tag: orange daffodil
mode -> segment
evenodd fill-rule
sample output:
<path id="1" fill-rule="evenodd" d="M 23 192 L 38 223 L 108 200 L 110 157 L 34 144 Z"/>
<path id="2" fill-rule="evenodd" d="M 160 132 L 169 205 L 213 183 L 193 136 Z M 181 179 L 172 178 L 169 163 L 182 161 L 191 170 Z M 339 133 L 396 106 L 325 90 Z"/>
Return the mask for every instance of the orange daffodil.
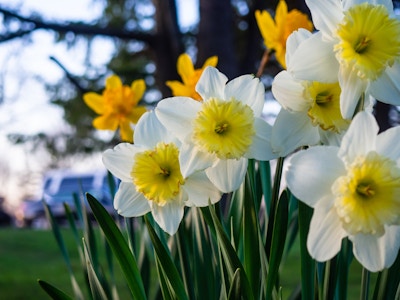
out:
<path id="1" fill-rule="evenodd" d="M 287 4 L 284 0 L 280 0 L 276 9 L 275 18 L 275 22 L 267 11 L 256 11 L 255 15 L 257 23 L 263 37 L 265 45 L 268 50 L 274 50 L 277 61 L 286 69 L 285 55 L 286 51 L 286 41 L 289 35 L 294 31 L 300 28 L 303 28 L 311 31 L 314 28 L 307 15 L 296 9 L 294 9 L 288 12 Z"/>
<path id="2" fill-rule="evenodd" d="M 130 86 L 123 85 L 120 78 L 116 75 L 112 75 L 106 79 L 105 89 L 101 95 L 93 92 L 91 92 L 84 94 L 83 99 L 88 106 L 100 116 L 93 120 L 93 125 L 96 129 L 105 130 L 111 130 L 115 131 L 119 128 L 122 141 L 133 142 L 133 132 L 132 125 L 137 123 L 140 117 L 146 112 L 146 108 L 143 106 L 137 106 L 145 91 L 145 84 L 144 80 L 134 80 Z"/>
<path id="3" fill-rule="evenodd" d="M 184 53 L 179 56 L 177 63 L 177 70 L 183 82 L 175 81 L 167 81 L 166 85 L 171 88 L 173 96 L 185 96 L 190 97 L 196 100 L 200 101 L 201 99 L 200 95 L 196 92 L 195 87 L 204 69 L 208 66 L 216 67 L 218 60 L 217 56 L 213 56 L 207 59 L 203 65 L 201 69 L 195 69 L 191 59 L 188 54 Z"/>
<path id="4" fill-rule="evenodd" d="M 342 239 L 348 237 L 353 245 L 353 252 L 358 261 L 367 269 L 374 272 L 390 267 L 395 260 L 400 248 L 400 144 L 398 140 L 400 133 L 399 126 L 378 134 L 379 129 L 373 114 L 366 112 L 360 112 L 354 118 L 342 140 L 340 147 L 334 146 L 317 146 L 298 152 L 291 157 L 286 177 L 287 185 L 296 197 L 310 206 L 314 209 L 307 240 L 308 251 L 317 261 L 326 261 L 332 258 L 340 251 Z"/>

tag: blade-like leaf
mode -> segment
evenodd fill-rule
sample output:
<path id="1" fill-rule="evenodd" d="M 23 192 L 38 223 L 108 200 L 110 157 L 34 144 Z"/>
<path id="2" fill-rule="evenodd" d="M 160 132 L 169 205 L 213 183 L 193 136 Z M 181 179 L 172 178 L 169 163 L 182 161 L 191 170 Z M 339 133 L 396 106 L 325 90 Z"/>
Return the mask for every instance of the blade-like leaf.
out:
<path id="1" fill-rule="evenodd" d="M 313 213 L 313 209 L 300 201 L 298 202 L 299 216 L 299 226 L 300 248 L 301 276 L 302 294 L 303 299 L 314 299 L 315 291 L 315 262 L 309 254 L 307 248 L 307 239 L 311 218 Z"/>
<path id="2" fill-rule="evenodd" d="M 284 250 L 286 237 L 287 233 L 288 215 L 288 205 L 289 201 L 288 194 L 285 190 L 281 196 L 279 200 L 276 212 L 274 228 L 272 236 L 272 240 L 269 264 L 267 280 L 266 285 L 266 299 L 272 299 L 272 293 L 276 283 L 278 276 L 279 268 Z"/>
<path id="3" fill-rule="evenodd" d="M 162 243 L 148 219 L 145 215 L 145 219 L 148 231 L 153 244 L 154 249 L 157 257 L 158 257 L 162 270 L 168 279 L 170 285 L 173 289 L 176 297 L 183 300 L 188 298 L 185 288 L 178 271 L 171 258 L 167 250 Z"/>
<path id="4" fill-rule="evenodd" d="M 234 274 L 232 282 L 228 295 L 228 300 L 240 299 L 241 297 L 241 281 L 240 283 L 241 278 L 240 273 L 240 269 L 237 269 Z"/>
<path id="5" fill-rule="evenodd" d="M 100 300 L 109 299 L 106 294 L 100 281 L 93 267 L 92 260 L 89 254 L 88 246 L 87 245 L 84 239 L 83 238 L 84 251 L 87 269 L 88 277 L 93 299 L 96 300 Z"/>
<path id="6" fill-rule="evenodd" d="M 104 233 L 105 236 L 115 256 L 119 263 L 124 274 L 134 299 L 146 299 L 146 296 L 142 280 L 135 260 L 125 239 L 112 218 L 98 201 L 94 197 L 87 193 L 87 199 L 89 204 L 96 219 Z"/>
<path id="7" fill-rule="evenodd" d="M 237 268 L 243 270 L 243 272 L 240 272 L 242 288 L 243 297 L 246 299 L 255 299 L 249 283 L 248 278 L 244 272 L 244 268 L 229 240 L 213 208 L 209 205 L 209 210 L 212 220 L 212 225 L 215 229 L 222 254 L 223 259 L 225 263 L 227 269 L 230 275 L 230 279 L 232 280 Z M 206 222 L 210 221 L 207 216 L 205 218 Z"/>
<path id="8" fill-rule="evenodd" d="M 38 280 L 38 282 L 41 287 L 52 299 L 57 300 L 73 300 L 73 299 L 62 291 L 45 281 L 41 280 Z"/>

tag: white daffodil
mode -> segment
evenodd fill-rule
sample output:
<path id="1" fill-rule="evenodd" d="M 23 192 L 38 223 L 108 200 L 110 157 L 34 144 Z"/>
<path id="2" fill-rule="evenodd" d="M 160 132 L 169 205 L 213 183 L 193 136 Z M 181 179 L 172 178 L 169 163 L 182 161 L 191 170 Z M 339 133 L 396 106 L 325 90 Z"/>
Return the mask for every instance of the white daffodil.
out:
<path id="1" fill-rule="evenodd" d="M 400 247 L 400 144 L 398 140 L 400 133 L 400 127 L 392 128 L 378 135 L 379 128 L 372 114 L 367 112 L 360 112 L 355 117 L 343 138 L 340 148 L 335 146 L 317 146 L 294 154 L 290 161 L 286 176 L 288 186 L 295 196 L 310 206 L 314 208 L 307 243 L 308 249 L 312 257 L 319 261 L 325 261 L 332 258 L 340 251 L 342 238 L 348 237 L 353 244 L 353 252 L 358 261 L 367 269 L 374 272 L 392 266 Z"/>
<path id="2" fill-rule="evenodd" d="M 254 158 L 260 160 L 269 160 L 275 157 L 270 146 L 271 126 L 260 117 L 264 104 L 264 87 L 258 79 L 251 75 L 243 75 L 227 83 L 228 78 L 213 67 L 207 67 L 200 78 L 196 90 L 202 98 L 201 102 L 185 97 L 175 97 L 166 99 L 160 102 L 155 111 L 160 121 L 179 138 L 182 143 L 179 159 L 183 176 L 188 176 L 197 170 L 206 170 L 207 177 L 223 192 L 230 192 L 236 190 L 242 182 L 247 170 L 248 158 Z"/>
<path id="3" fill-rule="evenodd" d="M 287 45 L 286 58 L 288 71 L 284 70 L 275 76 L 272 86 L 272 92 L 276 100 L 281 104 L 282 108 L 277 117 L 274 125 L 272 131 L 271 143 L 274 151 L 283 157 L 292 152 L 300 146 L 313 145 L 322 142 L 325 144 L 337 144 L 345 130 L 348 128 L 350 121 L 343 119 L 340 110 L 340 87 L 338 82 L 330 83 L 325 83 L 314 81 L 299 80 L 294 78 L 290 72 L 293 61 L 292 57 L 300 44 L 311 37 L 312 33 L 306 30 L 302 29 L 291 34 L 287 41 Z"/>
<path id="4" fill-rule="evenodd" d="M 300 45 L 293 58 L 292 72 L 296 78 L 307 80 L 317 80 L 331 82 L 339 81 L 341 89 L 340 106 L 343 117 L 348 120 L 353 116 L 356 106 L 363 94 L 371 95 L 378 100 L 389 104 L 400 105 L 400 21 L 395 17 L 391 0 L 305 0 L 312 14 L 314 25 L 320 31 Z"/>
<path id="5" fill-rule="evenodd" d="M 179 142 L 161 124 L 153 112 L 148 112 L 141 117 L 135 129 L 134 138 L 136 144 L 121 143 L 112 150 L 107 150 L 103 155 L 103 163 L 110 172 L 121 180 L 120 185 L 114 200 L 114 206 L 120 215 L 127 217 L 134 217 L 141 216 L 151 211 L 155 220 L 163 230 L 172 235 L 176 232 L 183 217 L 184 206 L 207 206 L 209 202 L 214 203 L 220 200 L 221 194 L 203 172 L 196 172 L 186 177 L 181 174 L 179 162 Z"/>

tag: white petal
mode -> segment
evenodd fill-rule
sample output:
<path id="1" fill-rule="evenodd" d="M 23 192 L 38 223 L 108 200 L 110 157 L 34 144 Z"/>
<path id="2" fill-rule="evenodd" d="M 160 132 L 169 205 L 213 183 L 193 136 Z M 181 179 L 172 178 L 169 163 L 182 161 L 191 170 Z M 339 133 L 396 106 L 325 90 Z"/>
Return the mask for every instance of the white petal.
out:
<path id="1" fill-rule="evenodd" d="M 189 135 L 191 134 L 192 126 L 192 120 L 196 117 L 197 113 L 201 108 L 202 104 L 197 101 L 187 97 L 172 97 L 160 101 L 155 109 L 155 112 L 160 122 L 170 131 L 174 134 L 182 141 Z"/>
<path id="2" fill-rule="evenodd" d="M 145 214 L 150 211 L 149 201 L 144 197 L 142 193 L 137 192 L 135 186 L 131 183 L 125 182 L 121 182 L 118 190 L 115 196 L 114 204 L 114 208 L 116 209 L 119 214 L 125 217 L 136 217 L 141 216 Z"/>
<path id="3" fill-rule="evenodd" d="M 362 80 L 358 77 L 356 72 L 353 71 L 349 68 L 341 67 L 339 73 L 339 78 L 338 78 L 341 89 L 340 101 L 340 105 L 341 113 L 344 119 L 351 119 L 355 113 L 355 109 L 358 103 L 362 93 L 366 90 L 366 82 Z"/>
<path id="4" fill-rule="evenodd" d="M 322 40 L 322 36 L 320 32 L 313 34 L 311 37 L 300 44 L 291 59 L 291 64 L 288 70 L 296 79 L 303 80 L 326 82 L 337 82 L 338 78 L 339 64 L 333 52 L 333 43 L 327 42 Z"/>
<path id="5" fill-rule="evenodd" d="M 286 109 L 294 111 L 307 111 L 310 106 L 310 102 L 304 98 L 304 87 L 301 81 L 294 79 L 290 73 L 286 71 L 282 71 L 275 76 L 272 85 L 272 92 L 276 100 Z"/>
<path id="6" fill-rule="evenodd" d="M 209 167 L 215 164 L 216 158 L 215 156 L 208 153 L 200 150 L 192 144 L 187 143 L 182 145 L 180 149 L 179 157 L 181 173 L 185 179 L 186 178 L 195 172 L 200 170 L 204 170 Z"/>
<path id="7" fill-rule="evenodd" d="M 291 112 L 281 109 L 277 117 L 272 130 L 271 144 L 274 152 L 278 153 L 283 158 L 301 146 L 316 145 L 320 139 L 318 128 L 313 126 L 309 117 L 305 112 Z"/>
<path id="8" fill-rule="evenodd" d="M 338 148 L 333 146 L 316 146 L 305 150 L 304 150 L 294 154 L 290 159 L 287 167 L 286 180 L 289 188 L 298 199 L 308 204 L 309 206 L 314 207 L 319 200 L 331 194 L 331 187 L 334 181 L 345 173 L 344 163 L 337 157 Z"/>
<path id="9" fill-rule="evenodd" d="M 270 141 L 271 137 L 272 127 L 267 122 L 260 118 L 255 118 L 255 122 L 254 124 L 256 132 L 251 145 L 248 151 L 244 156 L 248 158 L 253 158 L 257 160 L 261 160 L 266 161 L 276 158 L 278 156 L 272 151 L 272 147 Z"/>
<path id="10" fill-rule="evenodd" d="M 224 93 L 225 85 L 228 80 L 226 76 L 213 67 L 207 66 L 203 72 L 196 86 L 196 90 L 200 95 L 204 101 L 207 101 L 209 98 L 214 97 L 221 99 L 224 99 Z"/>
<path id="11" fill-rule="evenodd" d="M 319 203 L 316 204 L 310 225 L 307 241 L 307 247 L 309 252 L 312 257 L 321 262 L 326 261 L 332 258 L 340 251 L 342 239 L 347 236 L 346 231 L 342 228 L 340 220 L 334 207 L 328 203 L 331 201 L 322 198 Z"/>
<path id="12" fill-rule="evenodd" d="M 307 39 L 311 37 L 312 33 L 304 28 L 301 28 L 291 33 L 287 39 L 286 46 L 286 54 L 285 58 L 288 69 L 291 64 L 292 55 L 294 54 L 300 43 Z"/>
<path id="13" fill-rule="evenodd" d="M 327 145 L 340 147 L 341 143 L 342 140 L 345 132 L 337 133 L 330 131 L 323 130 L 319 128 L 318 130 L 322 145 Z"/>
<path id="14" fill-rule="evenodd" d="M 352 163 L 357 156 L 364 155 L 368 153 L 369 151 L 376 150 L 376 139 L 379 129 L 378 125 L 374 117 L 371 113 L 365 112 L 358 112 L 354 118 L 351 123 L 348 130 L 344 136 L 342 142 L 338 155 L 348 164 Z"/>
<path id="15" fill-rule="evenodd" d="M 137 124 L 135 128 L 134 135 L 134 139 L 135 145 L 143 145 L 150 149 L 154 148 L 157 144 L 162 141 L 166 143 L 174 142 L 176 143 L 177 141 L 173 135 L 164 127 L 158 119 L 154 111 L 150 111 L 142 115 Z"/>
<path id="16" fill-rule="evenodd" d="M 398 127 L 391 128 L 379 134 L 376 141 L 376 148 L 378 153 L 382 155 L 395 161 L 400 160 L 400 145 L 399 141 L 400 133 L 400 126 L 396 126 Z"/>
<path id="17" fill-rule="evenodd" d="M 130 175 L 134 162 L 134 156 L 138 153 L 147 149 L 127 143 L 119 143 L 114 149 L 110 149 L 105 151 L 102 156 L 103 163 L 108 170 L 115 176 L 123 181 L 127 182 L 131 182 L 131 175 Z"/>
<path id="18" fill-rule="evenodd" d="M 400 246 L 400 226 L 385 226 L 385 234 L 379 238 L 373 235 L 359 234 L 349 237 L 353 244 L 353 252 L 358 261 L 371 272 L 376 272 L 389 267 L 393 264 L 398 254 Z"/>
<path id="19" fill-rule="evenodd" d="M 206 173 L 211 182 L 221 191 L 224 193 L 232 192 L 238 189 L 243 181 L 247 170 L 248 161 L 246 158 L 242 158 L 238 160 L 233 159 L 225 160 L 219 160 L 217 164 L 210 168 L 206 169 Z"/>
<path id="20" fill-rule="evenodd" d="M 246 104 L 251 107 L 255 116 L 257 117 L 261 115 L 264 104 L 265 98 L 265 93 L 264 86 L 257 77 L 256 79 L 253 75 L 244 75 L 231 80 L 233 81 L 228 82 L 225 88 L 224 100 L 230 100 L 233 98 L 240 101 L 244 104 Z"/>
<path id="21" fill-rule="evenodd" d="M 396 63 L 393 67 L 388 67 L 382 75 L 376 80 L 370 83 L 369 89 L 369 93 L 375 98 L 382 102 L 389 104 L 396 105 L 400 105 L 400 63 Z"/>
<path id="22" fill-rule="evenodd" d="M 188 200 L 186 203 L 187 206 L 200 206 L 198 207 L 208 206 L 209 202 L 214 203 L 218 202 L 221 198 L 221 192 L 213 185 L 204 172 L 197 172 L 185 179 L 185 184 L 181 187 L 188 193 Z"/>
<path id="23" fill-rule="evenodd" d="M 307 5 L 311 11 L 312 17 L 313 22 L 316 28 L 321 31 L 328 36 L 332 36 L 335 32 L 337 28 L 337 26 L 341 21 L 343 17 L 342 5 L 340 0 L 323 0 L 325 1 L 317 0 L 306 0 Z"/>
<path id="24" fill-rule="evenodd" d="M 164 205 L 165 206 L 160 206 L 154 202 L 150 202 L 152 214 L 155 220 L 160 227 L 166 232 L 171 235 L 175 234 L 178 229 L 184 213 L 184 206 L 182 201 L 171 201 Z"/>

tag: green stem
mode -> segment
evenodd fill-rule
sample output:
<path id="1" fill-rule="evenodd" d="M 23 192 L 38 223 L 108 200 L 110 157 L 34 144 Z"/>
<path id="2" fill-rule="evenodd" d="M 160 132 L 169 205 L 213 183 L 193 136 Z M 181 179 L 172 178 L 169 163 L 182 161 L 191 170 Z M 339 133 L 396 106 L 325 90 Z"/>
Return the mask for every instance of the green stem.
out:
<path id="1" fill-rule="evenodd" d="M 363 268 L 362 273 L 361 287 L 360 300 L 368 300 L 369 285 L 370 277 L 370 272 L 365 268 Z"/>

